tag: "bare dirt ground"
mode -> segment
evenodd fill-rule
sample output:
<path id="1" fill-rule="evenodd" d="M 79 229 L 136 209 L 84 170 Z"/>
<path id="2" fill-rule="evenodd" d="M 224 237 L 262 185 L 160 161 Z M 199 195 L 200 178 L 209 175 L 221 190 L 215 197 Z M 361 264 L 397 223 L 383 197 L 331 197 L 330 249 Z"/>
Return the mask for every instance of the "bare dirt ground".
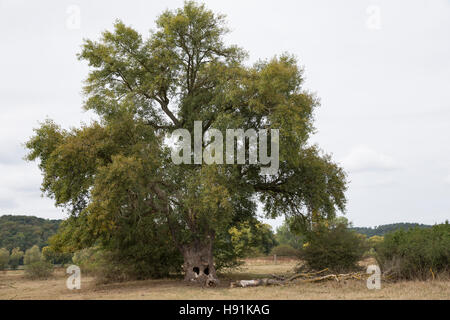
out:
<path id="1" fill-rule="evenodd" d="M 221 299 L 225 300 L 258 299 L 276 300 L 281 299 L 391 299 L 450 299 L 450 281 L 405 281 L 393 283 L 382 283 L 381 290 L 368 290 L 365 281 L 354 280 L 338 282 L 332 281 L 321 283 L 299 283 L 293 282 L 284 286 L 257 287 L 251 288 L 229 288 L 229 282 L 237 280 L 270 277 L 271 274 L 284 274 L 291 273 L 296 263 L 291 260 L 280 260 L 275 264 L 272 260 L 261 259 L 257 260 L 247 260 L 245 265 L 239 269 L 221 274 L 221 285 L 216 288 L 208 289 L 191 286 L 177 278 L 171 279 L 136 281 L 111 284 L 97 284 L 93 277 L 82 276 L 82 282 L 81 289 L 71 291 L 66 288 L 66 282 L 67 276 L 62 269 L 57 270 L 52 278 L 45 280 L 30 280 L 24 277 L 23 271 L 9 271 L 0 273 L 0 299 L 48 299 L 52 300 L 65 299 L 190 299 L 200 300 Z"/>

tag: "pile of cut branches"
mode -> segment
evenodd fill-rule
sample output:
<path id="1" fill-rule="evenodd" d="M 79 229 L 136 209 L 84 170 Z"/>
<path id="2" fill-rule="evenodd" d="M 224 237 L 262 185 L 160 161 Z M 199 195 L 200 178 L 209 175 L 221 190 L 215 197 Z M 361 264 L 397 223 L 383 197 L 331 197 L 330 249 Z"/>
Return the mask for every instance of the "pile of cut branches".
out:
<path id="1" fill-rule="evenodd" d="M 355 279 L 356 280 L 364 280 L 370 275 L 363 272 L 355 272 L 351 273 L 341 274 L 330 273 L 329 269 L 325 269 L 320 271 L 314 272 L 308 272 L 298 273 L 289 277 L 287 276 L 271 275 L 272 279 L 268 278 L 252 280 L 244 280 L 236 281 L 231 283 L 231 287 L 251 287 L 273 285 L 284 285 L 289 283 L 295 280 L 298 282 L 308 283 L 309 282 L 319 282 L 323 281 L 334 280 L 338 282 L 345 280 Z"/>

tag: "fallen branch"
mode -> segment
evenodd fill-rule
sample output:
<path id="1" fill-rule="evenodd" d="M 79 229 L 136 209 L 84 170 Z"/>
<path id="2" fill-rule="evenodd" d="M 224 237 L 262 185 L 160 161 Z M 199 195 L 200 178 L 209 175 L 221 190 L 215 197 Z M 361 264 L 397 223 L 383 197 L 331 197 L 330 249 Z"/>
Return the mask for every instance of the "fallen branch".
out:
<path id="1" fill-rule="evenodd" d="M 320 271 L 309 273 L 300 273 L 292 276 L 286 281 L 292 281 L 299 278 L 303 277 L 306 278 L 310 278 L 316 275 L 321 274 L 329 270 L 327 268 Z"/>
<path id="2" fill-rule="evenodd" d="M 294 280 L 297 280 L 303 283 L 318 282 L 330 280 L 334 280 L 338 282 L 351 279 L 362 280 L 364 276 L 368 276 L 368 274 L 358 272 L 345 274 L 334 274 L 320 275 L 324 273 L 329 269 L 325 269 L 320 271 L 308 273 L 304 273 L 296 274 L 288 278 L 278 275 L 272 275 L 273 279 L 266 279 L 244 280 L 237 281 L 231 283 L 231 287 L 251 287 L 273 285 L 284 285 Z"/>
<path id="3" fill-rule="evenodd" d="M 264 279 L 248 280 L 242 280 L 234 282 L 232 282 L 230 286 L 233 287 L 244 287 L 242 288 L 249 287 L 263 286 L 274 285 L 279 285 L 284 283 L 284 281 L 277 280 L 265 278 Z"/>

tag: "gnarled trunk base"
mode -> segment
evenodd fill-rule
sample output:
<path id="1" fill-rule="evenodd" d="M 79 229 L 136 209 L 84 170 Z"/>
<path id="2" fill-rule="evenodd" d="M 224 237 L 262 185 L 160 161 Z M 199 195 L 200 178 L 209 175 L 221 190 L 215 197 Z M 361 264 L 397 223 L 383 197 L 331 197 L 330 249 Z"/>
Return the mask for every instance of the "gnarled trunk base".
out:
<path id="1" fill-rule="evenodd" d="M 209 287 L 216 286 L 219 282 L 216 272 L 213 259 L 212 244 L 197 243 L 185 245 L 182 252 L 184 259 L 184 264 L 183 266 L 185 274 L 185 281 L 207 286 Z"/>

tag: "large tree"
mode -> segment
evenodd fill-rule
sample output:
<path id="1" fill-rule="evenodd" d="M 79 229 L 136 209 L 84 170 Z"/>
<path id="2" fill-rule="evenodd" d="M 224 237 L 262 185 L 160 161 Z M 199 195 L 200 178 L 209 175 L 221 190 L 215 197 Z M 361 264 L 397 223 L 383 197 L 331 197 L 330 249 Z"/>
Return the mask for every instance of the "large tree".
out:
<path id="1" fill-rule="evenodd" d="M 60 206 L 66 206 L 71 214 L 71 219 L 80 230 L 71 232 L 91 238 L 99 237 L 127 241 L 124 232 L 124 221 L 132 221 L 135 226 L 142 220 L 150 221 L 149 247 L 155 244 L 152 239 L 167 231 L 174 246 L 183 255 L 186 280 L 217 281 L 214 259 L 214 244 L 218 234 L 238 223 L 255 217 L 259 201 L 268 217 L 283 215 L 294 217 L 308 228 L 312 220 L 333 218 L 338 210 L 344 211 L 346 182 L 344 171 L 316 146 L 307 143 L 313 131 L 313 112 L 319 101 L 302 88 L 303 76 L 295 58 L 286 54 L 250 66 L 245 64 L 246 54 L 241 48 L 225 45 L 224 38 L 228 31 L 223 17 L 194 2 L 186 2 L 183 8 L 162 13 L 156 21 L 156 28 L 145 41 L 138 32 L 119 21 L 112 32 L 105 31 L 99 41 L 86 40 L 79 58 L 88 62 L 91 69 L 84 88 L 86 98 L 84 108 L 95 112 L 100 119 L 78 129 L 64 130 L 50 120 L 42 124 L 27 144 L 30 160 L 39 159 L 44 178 L 41 189 Z M 174 164 L 166 137 L 177 129 L 187 129 L 194 138 L 194 121 L 200 121 L 203 134 L 213 127 L 224 133 L 228 129 L 279 129 L 279 169 L 271 175 L 261 174 L 261 165 L 248 162 L 241 164 Z M 251 151 L 247 144 L 246 155 L 248 161 Z M 208 139 L 204 136 L 203 147 L 208 145 Z"/>

